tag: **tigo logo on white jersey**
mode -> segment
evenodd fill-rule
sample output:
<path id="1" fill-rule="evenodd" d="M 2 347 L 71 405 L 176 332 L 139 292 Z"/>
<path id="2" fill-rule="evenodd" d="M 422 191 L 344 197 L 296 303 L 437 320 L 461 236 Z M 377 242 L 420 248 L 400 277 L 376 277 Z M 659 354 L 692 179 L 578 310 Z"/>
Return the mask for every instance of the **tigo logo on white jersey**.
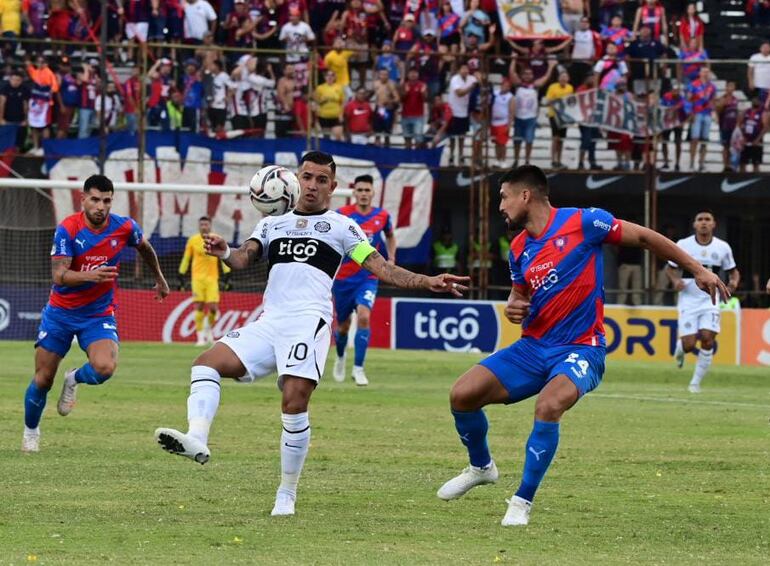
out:
<path id="1" fill-rule="evenodd" d="M 311 239 L 306 241 L 302 240 L 298 241 L 291 241 L 293 240 L 279 242 L 279 255 L 288 256 L 292 256 L 295 261 L 300 262 L 306 262 L 318 252 L 318 241 Z"/>

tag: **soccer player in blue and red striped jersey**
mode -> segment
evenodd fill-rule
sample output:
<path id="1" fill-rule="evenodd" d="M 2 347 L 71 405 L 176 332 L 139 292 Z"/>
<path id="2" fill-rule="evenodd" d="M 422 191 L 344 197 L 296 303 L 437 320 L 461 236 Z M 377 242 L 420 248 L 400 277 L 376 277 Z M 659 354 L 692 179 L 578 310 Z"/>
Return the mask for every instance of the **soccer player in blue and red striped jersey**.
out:
<path id="1" fill-rule="evenodd" d="M 477 485 L 497 482 L 498 473 L 487 444 L 488 423 L 482 408 L 487 405 L 515 403 L 536 395 L 534 426 L 527 442 L 522 480 L 502 521 L 503 526 L 528 524 L 533 497 L 555 454 L 559 438 L 559 422 L 563 414 L 600 383 L 605 367 L 605 340 L 603 324 L 603 305 L 604 301 L 602 247 L 604 243 L 646 248 L 662 259 L 686 263 L 686 269 L 693 272 L 697 286 L 709 293 L 714 303 L 717 293 L 726 298 L 730 293 L 717 275 L 706 269 L 670 240 L 648 228 L 617 219 L 602 209 L 553 208 L 549 201 L 547 180 L 542 170 L 532 165 L 505 172 L 501 179 L 500 210 L 510 228 L 524 228 L 512 242 L 509 257 L 513 287 L 504 313 L 510 322 L 522 325 L 522 339 L 483 360 L 460 377 L 451 390 L 450 401 L 457 431 L 469 454 L 470 464 L 461 474 L 445 483 L 437 493 L 444 501 L 458 498 Z"/>
<path id="2" fill-rule="evenodd" d="M 374 275 L 346 257 L 337 274 L 332 288 L 334 299 L 338 329 L 335 335 L 337 355 L 333 371 L 334 380 L 341 382 L 345 380 L 346 359 L 345 355 L 352 315 L 355 310 L 357 326 L 354 345 L 355 358 L 352 375 L 357 385 L 364 386 L 369 384 L 364 369 L 364 363 L 370 337 L 370 315 L 377 295 L 378 281 Z M 354 181 L 353 191 L 357 204 L 341 207 L 338 212 L 355 220 L 367 236 L 372 246 L 386 258 L 389 263 L 395 264 L 396 242 L 394 231 L 389 214 L 384 209 L 371 206 L 374 195 L 372 175 L 360 175 Z"/>
<path id="3" fill-rule="evenodd" d="M 165 298 L 170 292 L 154 250 L 133 219 L 110 214 L 115 189 L 109 178 L 95 174 L 85 181 L 81 198 L 82 212 L 67 217 L 57 226 L 51 251 L 53 284 L 48 304 L 44 307 L 35 347 L 35 375 L 25 393 L 25 425 L 22 447 L 23 452 L 39 452 L 40 422 L 48 394 L 61 361 L 69 351 L 74 336 L 88 357 L 88 362 L 81 367 L 67 372 L 57 409 L 60 415 L 67 416 L 75 404 L 76 387 L 80 383 L 99 385 L 109 379 L 117 368 L 118 338 L 114 298 L 121 254 L 126 246 L 135 247 L 154 275 L 158 300 Z"/>
<path id="4" fill-rule="evenodd" d="M 685 108 L 692 117 L 692 122 L 690 128 L 690 168 L 695 171 L 695 159 L 697 148 L 700 144 L 700 160 L 699 171 L 705 171 L 705 164 L 706 142 L 708 141 L 710 128 L 716 95 L 716 87 L 710 79 L 711 71 L 707 66 L 700 67 L 698 78 L 687 86 Z"/>

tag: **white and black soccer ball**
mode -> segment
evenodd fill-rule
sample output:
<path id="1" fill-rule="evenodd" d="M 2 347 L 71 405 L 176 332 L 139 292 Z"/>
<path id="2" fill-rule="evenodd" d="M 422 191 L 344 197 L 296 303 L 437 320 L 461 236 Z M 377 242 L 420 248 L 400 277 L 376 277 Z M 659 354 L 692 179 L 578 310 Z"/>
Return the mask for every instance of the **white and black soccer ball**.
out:
<path id="1" fill-rule="evenodd" d="M 271 165 L 262 168 L 253 176 L 249 184 L 251 201 L 254 207 L 265 216 L 280 216 L 293 209 L 296 205 L 300 196 L 300 185 L 296 175 L 283 166 Z"/>

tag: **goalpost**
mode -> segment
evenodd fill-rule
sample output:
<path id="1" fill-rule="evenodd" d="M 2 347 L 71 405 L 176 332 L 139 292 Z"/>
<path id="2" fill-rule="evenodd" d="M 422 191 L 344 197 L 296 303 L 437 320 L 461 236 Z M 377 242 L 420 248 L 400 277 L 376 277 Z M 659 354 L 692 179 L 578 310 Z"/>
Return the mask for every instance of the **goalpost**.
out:
<path id="1" fill-rule="evenodd" d="M 134 217 L 158 253 L 162 269 L 173 292 L 161 305 L 154 300 L 152 276 L 132 249 L 127 249 L 122 256 L 116 301 L 120 339 L 173 342 L 190 342 L 195 340 L 194 313 L 188 273 L 182 280 L 184 287 L 180 292 L 178 270 L 187 238 L 198 232 L 198 218 L 204 215 L 212 217 L 213 231 L 223 236 L 233 246 L 240 246 L 249 236 L 262 215 L 251 205 L 246 186 L 172 183 L 133 183 L 116 181 L 112 213 Z M 56 225 L 67 216 L 80 210 L 81 180 L 7 178 L 0 178 L 0 339 L 36 340 L 41 309 L 46 304 L 51 283 L 50 254 Z M 267 274 L 267 265 L 261 262 L 245 270 L 233 273 L 229 279 L 230 286 L 226 291 L 220 276 L 220 314 L 212 329 L 215 339 L 258 317 Z M 344 205 L 352 195 L 350 188 L 337 188 L 332 199 L 332 208 Z"/>

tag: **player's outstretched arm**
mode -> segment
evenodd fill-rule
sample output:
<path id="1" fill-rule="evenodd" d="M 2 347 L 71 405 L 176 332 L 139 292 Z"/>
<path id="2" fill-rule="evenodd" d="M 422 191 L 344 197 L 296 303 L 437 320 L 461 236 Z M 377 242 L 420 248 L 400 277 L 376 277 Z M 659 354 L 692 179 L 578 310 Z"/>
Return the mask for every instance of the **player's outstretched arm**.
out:
<path id="1" fill-rule="evenodd" d="M 241 270 L 257 262 L 261 255 L 261 243 L 253 239 L 246 240 L 238 249 L 231 249 L 225 240 L 221 236 L 214 234 L 209 234 L 204 237 L 204 247 L 207 254 L 218 257 L 229 267 L 234 270 Z"/>
<path id="2" fill-rule="evenodd" d="M 162 302 L 164 298 L 168 296 L 169 292 L 169 287 L 160 267 L 157 255 L 152 245 L 144 237 L 136 248 L 138 253 L 140 254 L 144 262 L 150 269 L 153 273 L 156 282 L 153 288 L 156 292 L 156 300 Z"/>
<path id="3" fill-rule="evenodd" d="M 725 301 L 730 297 L 730 292 L 727 287 L 716 274 L 705 268 L 698 262 L 672 241 L 660 234 L 648 228 L 626 221 L 621 221 L 621 238 L 619 244 L 624 246 L 641 247 L 649 250 L 661 259 L 674 262 L 682 269 L 689 271 L 693 274 L 696 284 L 699 288 L 710 295 L 712 299 L 712 303 L 716 304 L 718 295 Z"/>
<path id="4" fill-rule="evenodd" d="M 442 274 L 431 277 L 415 273 L 387 262 L 379 252 L 374 251 L 363 261 L 362 266 L 384 282 L 402 288 L 427 290 L 438 293 L 450 293 L 458 297 L 462 297 L 464 292 L 468 290 L 470 278 L 466 276 L 458 276 L 450 274 Z"/>

